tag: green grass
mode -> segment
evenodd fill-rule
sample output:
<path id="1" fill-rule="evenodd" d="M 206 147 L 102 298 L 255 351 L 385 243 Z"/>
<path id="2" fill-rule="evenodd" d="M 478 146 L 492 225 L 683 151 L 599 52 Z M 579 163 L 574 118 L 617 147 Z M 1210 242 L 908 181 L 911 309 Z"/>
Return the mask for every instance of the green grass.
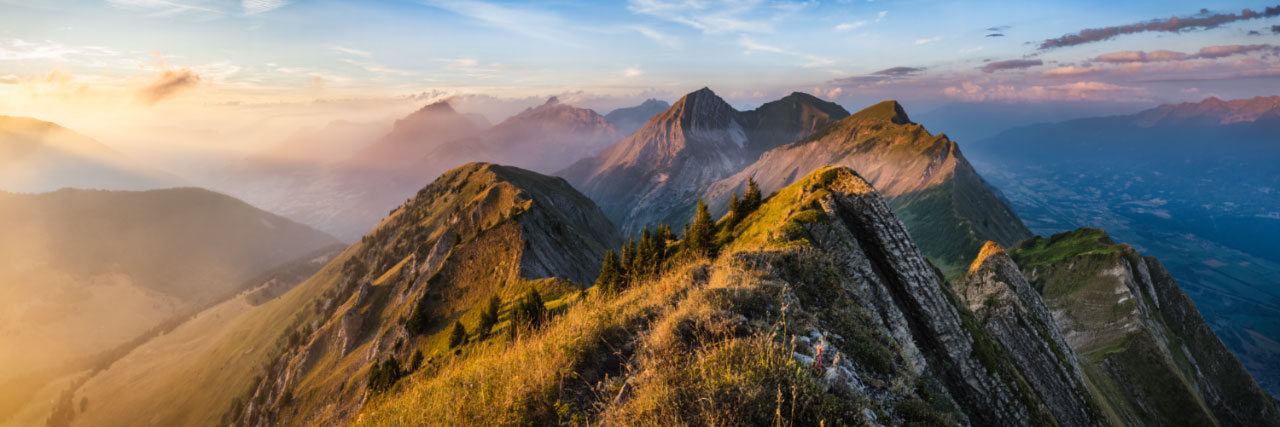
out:
<path id="1" fill-rule="evenodd" d="M 1119 253 L 1123 246 L 1116 244 L 1101 230 L 1090 228 L 1083 228 L 1075 230 L 1056 234 L 1048 238 L 1036 237 L 1020 243 L 1009 251 L 1017 264 L 1023 268 L 1030 268 L 1050 264 L 1056 264 L 1073 257 L 1094 254 L 1103 255 Z"/>

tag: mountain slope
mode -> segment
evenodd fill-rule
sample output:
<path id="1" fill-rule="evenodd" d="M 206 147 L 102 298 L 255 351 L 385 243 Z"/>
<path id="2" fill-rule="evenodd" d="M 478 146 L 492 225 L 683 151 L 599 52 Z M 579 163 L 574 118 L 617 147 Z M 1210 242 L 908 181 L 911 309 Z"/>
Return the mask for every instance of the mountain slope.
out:
<path id="1" fill-rule="evenodd" d="M 171 319 L 178 318 L 244 289 L 246 281 L 269 269 L 336 242 L 332 237 L 253 207 L 231 197 L 201 189 L 187 188 L 138 192 L 64 189 L 56 192 L 31 195 L 0 193 L 0 285 L 0 373 L 0 391 L 26 392 L 52 378 L 84 369 L 100 355 Z M 5 394 L 0 401 L 0 419 L 6 418 L 24 398 Z"/>
<path id="2" fill-rule="evenodd" d="M 1226 344 L 1269 391 L 1280 394 L 1280 288 L 1272 286 L 1280 272 L 1280 247 L 1264 236 L 1280 236 L 1280 198 L 1274 197 L 1280 186 L 1280 137 L 1280 96 L 1224 101 L 1211 98 L 1201 102 L 1162 106 L 1131 115 L 1091 118 L 1021 127 L 966 146 L 966 153 L 987 180 L 1001 189 L 1026 225 L 1038 234 L 1049 235 L 1082 227 L 1098 227 L 1163 262 Z"/>
<path id="3" fill-rule="evenodd" d="M 312 424 L 347 421 L 364 399 L 370 366 L 391 356 L 406 362 L 416 349 L 434 357 L 447 351 L 442 333 L 457 318 L 473 319 L 484 302 L 494 294 L 508 302 L 536 287 L 550 301 L 573 297 L 582 284 L 594 282 L 604 249 L 621 244 L 614 228 L 593 204 L 562 180 L 511 167 L 474 163 L 449 171 L 389 215 L 378 227 L 328 264 L 320 273 L 279 297 L 251 306 L 246 296 L 223 304 L 156 342 L 155 350 L 137 350 L 88 382 L 79 393 L 98 403 L 76 418 L 85 425 L 120 424 L 140 413 L 151 413 L 155 423 L 171 425 L 218 419 L 253 424 Z M 160 398 L 174 390 L 191 390 L 180 399 Z M 155 355 L 161 349 L 177 350 L 175 356 Z M 150 372 L 144 382 L 135 377 L 143 371 Z"/>
<path id="4" fill-rule="evenodd" d="M 697 197 L 705 198 L 716 212 L 726 211 L 731 192 L 743 193 L 749 178 L 754 178 L 765 193 L 785 187 L 807 171 L 828 165 L 839 165 L 853 168 L 872 182 L 889 201 L 929 258 L 949 271 L 956 271 L 975 256 L 984 241 L 993 240 L 1008 246 L 1031 235 L 1021 222 L 968 163 L 955 143 L 942 134 L 932 135 L 920 125 L 912 122 L 897 102 L 887 101 L 870 107 L 826 127 L 805 139 L 764 153 L 759 160 L 736 173 L 713 184 Z M 687 200 L 671 210 L 681 206 L 692 206 L 693 200 Z"/>
<path id="5" fill-rule="evenodd" d="M 615 109 L 604 116 L 620 135 L 629 135 L 640 129 L 652 117 L 670 108 L 670 104 L 665 101 L 650 98 L 636 106 Z"/>
<path id="6" fill-rule="evenodd" d="M 1097 425 L 1057 416 L 1041 389 L 1032 387 L 1010 353 L 996 346 L 912 243 L 903 226 L 869 184 L 847 168 L 827 168 L 812 173 L 767 199 L 759 209 L 733 224 L 722 220 L 725 247 L 713 258 L 685 257 L 679 241 L 659 273 L 640 277 L 619 292 L 595 288 L 559 313 L 540 331 L 514 343 L 483 341 L 465 345 L 430 369 L 414 373 L 385 397 L 369 400 L 357 425 L 414 424 L 438 425 L 578 423 L 616 425 L 664 425 L 675 420 L 691 424 L 758 425 L 793 423 L 800 425 L 952 425 Z"/>
<path id="7" fill-rule="evenodd" d="M 20 117 L 0 116 L 0 191 L 7 191 L 31 193 L 52 191 L 62 188 L 77 188 L 119 190 L 138 190 L 174 186 L 182 181 L 177 177 L 148 167 L 90 138 L 49 122 Z"/>
<path id="8" fill-rule="evenodd" d="M 807 134 L 847 114 L 841 107 L 804 94 L 796 94 L 745 113 L 736 110 L 709 89 L 704 88 L 684 96 L 669 109 L 651 118 L 639 131 L 595 156 L 581 160 L 558 173 L 598 203 L 606 214 L 628 234 L 663 221 L 674 224 L 677 215 L 687 215 L 687 210 L 667 215 L 666 209 L 701 191 L 703 187 L 738 170 L 753 160 L 758 153 Z"/>
<path id="9" fill-rule="evenodd" d="M 397 171 L 410 166 L 413 162 L 452 140 L 469 136 L 483 129 L 471 119 L 457 112 L 444 100 L 427 105 L 407 116 L 396 121 L 391 131 L 375 142 L 360 150 L 344 161 L 342 167 L 355 174 Z"/>
<path id="10" fill-rule="evenodd" d="M 1142 256 L 1127 245 L 1117 245 L 1100 229 L 1081 229 L 1044 238 L 1037 238 L 1021 243 L 1010 252 L 1030 282 L 1040 293 L 1074 351 L 1097 396 L 1123 423 L 1133 425 L 1280 425 L 1280 413 L 1275 400 L 1265 393 L 1210 329 L 1193 304 L 1157 259 Z"/>

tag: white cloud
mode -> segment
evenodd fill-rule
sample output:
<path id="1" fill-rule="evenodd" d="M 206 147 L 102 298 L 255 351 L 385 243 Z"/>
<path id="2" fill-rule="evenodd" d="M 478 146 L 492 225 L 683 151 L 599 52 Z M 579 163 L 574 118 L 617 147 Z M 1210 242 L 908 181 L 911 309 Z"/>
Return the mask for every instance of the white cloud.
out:
<path id="1" fill-rule="evenodd" d="M 919 39 L 915 40 L 915 44 L 917 45 L 921 45 L 929 43 L 936 42 L 941 40 L 941 36 L 937 36 L 933 37 L 924 39 Z"/>
<path id="2" fill-rule="evenodd" d="M 778 47 L 757 43 L 747 36 L 740 36 L 739 43 L 747 49 L 747 53 L 758 51 L 796 57 L 810 61 L 802 65 L 805 67 L 812 67 L 831 64 L 833 61 L 829 59 L 817 56 L 786 50 Z"/>
<path id="3" fill-rule="evenodd" d="M 188 14 L 201 16 L 207 18 L 214 18 L 224 16 L 226 12 L 217 8 L 205 5 L 206 2 L 198 0 L 108 0 L 108 3 L 115 7 L 128 10 L 151 11 L 146 16 L 155 17 L 165 17 Z"/>
<path id="4" fill-rule="evenodd" d="M 353 48 L 342 46 L 332 46 L 330 49 L 336 52 L 344 54 L 358 56 L 367 58 L 372 56 L 370 52 L 365 51 Z"/>
<path id="5" fill-rule="evenodd" d="M 497 4 L 478 1 L 456 0 L 423 0 L 427 5 L 445 10 L 480 21 L 497 28 L 545 40 L 566 41 L 570 37 L 563 30 L 569 26 L 558 16 L 547 12 L 519 9 Z"/>
<path id="6" fill-rule="evenodd" d="M 888 11 L 880 11 L 878 14 L 877 19 L 876 17 L 875 22 L 881 22 L 886 18 Z"/>
<path id="7" fill-rule="evenodd" d="M 289 2 L 285 0 L 242 0 L 241 5 L 243 10 L 246 15 L 254 15 L 270 11 L 287 5 Z"/>
<path id="8" fill-rule="evenodd" d="M 655 17 L 689 26 L 707 34 L 742 33 L 773 33 L 776 21 L 789 14 L 809 6 L 809 2 L 777 2 L 767 3 L 763 0 L 711 0 L 705 1 L 683 0 L 628 0 L 628 8 L 631 12 Z"/>
<path id="9" fill-rule="evenodd" d="M 864 26 L 869 22 L 866 21 L 854 21 L 856 22 L 844 23 L 836 25 L 833 29 L 838 32 L 844 32 L 848 31 Z"/>
<path id="10" fill-rule="evenodd" d="M 625 69 L 623 73 L 625 77 L 631 78 L 632 77 L 637 77 L 644 74 L 643 70 L 637 67 L 630 67 Z"/>
<path id="11" fill-rule="evenodd" d="M 645 37 L 671 48 L 680 48 L 680 40 L 674 37 L 660 32 L 648 27 L 642 26 L 635 26 L 631 28 Z"/>

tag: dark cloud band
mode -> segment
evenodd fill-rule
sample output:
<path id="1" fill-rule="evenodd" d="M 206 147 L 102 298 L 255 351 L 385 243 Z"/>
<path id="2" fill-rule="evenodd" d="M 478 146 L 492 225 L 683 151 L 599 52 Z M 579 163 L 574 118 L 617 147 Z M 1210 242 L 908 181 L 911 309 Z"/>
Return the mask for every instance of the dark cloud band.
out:
<path id="1" fill-rule="evenodd" d="M 1121 35 L 1148 32 L 1178 32 L 1196 29 L 1211 29 L 1231 22 L 1271 17 L 1280 16 L 1280 6 L 1266 8 L 1260 13 L 1247 8 L 1238 13 L 1211 13 L 1203 8 L 1198 14 L 1187 17 L 1173 17 L 1166 19 L 1160 19 L 1120 26 L 1086 29 L 1074 34 L 1070 34 L 1044 41 L 1038 48 L 1043 50 L 1077 45 L 1107 40 Z"/>

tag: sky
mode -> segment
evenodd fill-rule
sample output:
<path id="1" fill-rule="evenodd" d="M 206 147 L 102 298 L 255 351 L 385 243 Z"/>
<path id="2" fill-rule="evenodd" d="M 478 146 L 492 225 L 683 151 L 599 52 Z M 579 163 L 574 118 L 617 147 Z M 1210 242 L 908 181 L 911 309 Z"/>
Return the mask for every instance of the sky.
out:
<path id="1" fill-rule="evenodd" d="M 0 0 L 0 114 L 36 117 L 118 140 L 187 139 L 193 132 L 217 136 L 211 144 L 250 146 L 236 137 L 268 128 L 289 129 L 324 120 L 390 120 L 435 99 L 451 99 L 496 121 L 551 96 L 602 112 L 653 98 L 672 100 L 706 85 L 740 108 L 750 108 L 795 91 L 805 91 L 855 109 L 892 97 L 922 110 L 952 103 L 1162 103 L 1278 94 L 1280 79 L 1280 4 L 1221 1 L 1036 1 L 985 2 L 888 0 L 863 1 L 667 0 L 513 2 L 449 0 L 394 1 L 218 0 Z"/>

